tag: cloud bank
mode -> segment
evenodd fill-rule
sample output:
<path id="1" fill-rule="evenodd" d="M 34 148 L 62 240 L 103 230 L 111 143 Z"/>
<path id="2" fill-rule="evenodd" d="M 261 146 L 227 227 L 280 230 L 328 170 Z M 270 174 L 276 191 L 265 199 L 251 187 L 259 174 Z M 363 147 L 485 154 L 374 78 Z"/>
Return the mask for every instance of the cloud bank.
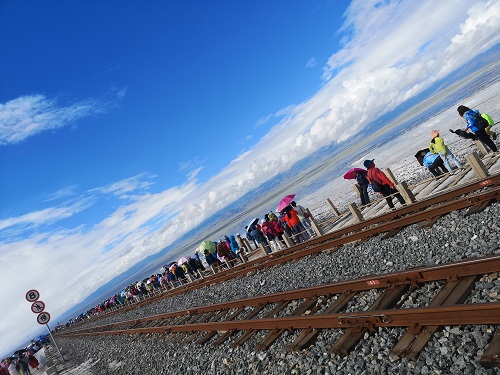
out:
<path id="1" fill-rule="evenodd" d="M 450 2 L 422 1 L 374 1 L 360 0 L 352 2 L 345 14 L 345 23 L 339 31 L 343 38 L 342 48 L 331 55 L 323 69 L 323 87 L 308 100 L 261 119 L 256 126 L 264 124 L 271 116 L 283 116 L 282 120 L 267 133 L 253 148 L 238 156 L 216 176 L 201 185 L 197 180 L 198 161 L 182 165 L 181 169 L 192 170 L 185 184 L 154 194 L 147 192 L 155 176 L 141 175 L 103 187 L 97 187 L 88 193 L 121 197 L 122 203 L 99 223 L 82 225 L 71 229 L 53 228 L 49 231 L 34 231 L 21 240 L 12 240 L 9 230 L 37 226 L 48 221 L 53 223 L 77 214 L 94 201 L 88 199 L 68 206 L 60 206 L 0 221 L 0 253 L 4 262 L 17 262 L 21 258 L 24 266 L 47 292 L 46 298 L 52 314 L 56 316 L 82 300 L 96 289 L 147 256 L 159 251 L 218 211 L 269 179 L 287 170 L 289 166 L 332 142 L 342 142 L 358 133 L 371 122 L 424 90 L 440 79 L 498 43 L 500 32 L 500 2 L 455 1 L 450 12 Z M 98 106 L 91 102 L 83 102 L 63 107 L 42 95 L 18 98 L 0 106 L 0 144 L 13 144 L 46 130 L 59 128 L 86 116 L 99 112 Z M 26 315 L 27 305 L 2 313 L 2 321 L 17 321 Z M 20 281 L 9 291 L 9 295 L 19 295 L 34 287 Z M 6 278 L 17 278 L 17 270 L 6 270 Z M 20 330 L 30 325 L 23 320 L 20 324 Z M 275 147 L 276 138 L 280 140 L 280 148 Z M 7 343 L 16 337 L 3 337 Z M 45 269 L 52 269 L 49 275 L 44 273 Z"/>

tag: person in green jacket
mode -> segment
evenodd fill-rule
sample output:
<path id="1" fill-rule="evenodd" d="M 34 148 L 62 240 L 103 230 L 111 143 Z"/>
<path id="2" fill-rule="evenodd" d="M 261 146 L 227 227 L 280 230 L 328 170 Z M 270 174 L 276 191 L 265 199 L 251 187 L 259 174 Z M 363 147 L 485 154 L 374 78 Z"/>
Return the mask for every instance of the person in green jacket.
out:
<path id="1" fill-rule="evenodd" d="M 491 130 L 492 127 L 495 123 L 493 119 L 487 114 L 485 113 L 481 113 L 481 117 L 482 117 L 488 122 L 489 126 L 485 128 L 486 133 L 494 140 L 496 140 L 497 136 L 496 133 Z"/>
<path id="2" fill-rule="evenodd" d="M 450 174 L 453 174 L 453 170 L 449 162 L 450 159 L 459 169 L 462 165 L 453 154 L 449 148 L 445 144 L 443 139 L 439 135 L 439 130 L 431 130 L 431 135 L 432 139 L 430 143 L 429 150 L 434 154 L 439 154 L 446 168 Z"/>

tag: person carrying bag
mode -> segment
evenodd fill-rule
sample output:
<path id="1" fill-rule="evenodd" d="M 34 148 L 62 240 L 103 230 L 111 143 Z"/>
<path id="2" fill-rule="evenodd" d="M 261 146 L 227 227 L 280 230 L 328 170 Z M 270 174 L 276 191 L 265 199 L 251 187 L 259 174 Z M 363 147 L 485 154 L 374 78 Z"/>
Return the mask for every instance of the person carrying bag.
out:
<path id="1" fill-rule="evenodd" d="M 404 199 L 399 192 L 395 189 L 394 185 L 381 170 L 375 167 L 374 159 L 371 160 L 365 160 L 364 165 L 368 172 L 367 177 L 374 191 L 379 193 L 386 197 L 386 201 L 388 205 L 391 209 L 395 209 L 392 199 L 391 195 L 395 194 L 395 196 L 399 201 L 402 205 L 407 205 Z"/>

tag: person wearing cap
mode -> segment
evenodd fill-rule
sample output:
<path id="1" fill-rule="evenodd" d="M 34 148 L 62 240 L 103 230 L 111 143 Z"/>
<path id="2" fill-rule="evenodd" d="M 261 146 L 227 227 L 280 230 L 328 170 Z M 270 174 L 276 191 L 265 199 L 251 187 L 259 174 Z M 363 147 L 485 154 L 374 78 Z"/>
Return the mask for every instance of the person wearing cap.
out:
<path id="1" fill-rule="evenodd" d="M 450 159 L 459 169 L 462 165 L 456 158 L 449 148 L 445 145 L 444 141 L 439 135 L 439 130 L 431 130 L 430 134 L 432 138 L 430 143 L 429 150 L 434 154 L 439 154 L 446 168 L 451 175 L 453 174 L 453 170 L 449 162 Z"/>
<path id="2" fill-rule="evenodd" d="M 403 205 L 407 205 L 404 199 L 399 192 L 395 189 L 394 184 L 382 171 L 375 166 L 374 159 L 370 160 L 364 160 L 364 166 L 367 170 L 367 177 L 371 184 L 374 181 L 381 186 L 381 190 L 379 191 L 386 199 L 388 205 L 391 209 L 395 209 L 392 199 L 391 195 L 394 195 L 399 201 Z"/>
<path id="3" fill-rule="evenodd" d="M 473 110 L 465 106 L 461 105 L 456 109 L 459 114 L 465 121 L 467 125 L 467 129 L 474 133 L 482 143 L 486 145 L 492 152 L 498 152 L 497 148 L 495 144 L 486 131 L 485 128 L 489 126 L 488 121 L 481 116 L 478 110 Z M 482 120 L 488 125 L 483 128 L 481 126 Z"/>

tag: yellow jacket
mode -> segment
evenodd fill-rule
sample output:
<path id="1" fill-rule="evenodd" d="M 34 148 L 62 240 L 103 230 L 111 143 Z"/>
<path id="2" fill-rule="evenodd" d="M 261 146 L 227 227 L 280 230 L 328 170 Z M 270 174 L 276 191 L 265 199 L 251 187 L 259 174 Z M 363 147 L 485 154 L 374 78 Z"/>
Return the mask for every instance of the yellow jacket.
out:
<path id="1" fill-rule="evenodd" d="M 430 143 L 429 149 L 432 153 L 437 154 L 440 152 L 444 152 L 442 153 L 446 155 L 446 147 L 443 139 L 439 137 L 436 137 L 432 139 Z"/>

